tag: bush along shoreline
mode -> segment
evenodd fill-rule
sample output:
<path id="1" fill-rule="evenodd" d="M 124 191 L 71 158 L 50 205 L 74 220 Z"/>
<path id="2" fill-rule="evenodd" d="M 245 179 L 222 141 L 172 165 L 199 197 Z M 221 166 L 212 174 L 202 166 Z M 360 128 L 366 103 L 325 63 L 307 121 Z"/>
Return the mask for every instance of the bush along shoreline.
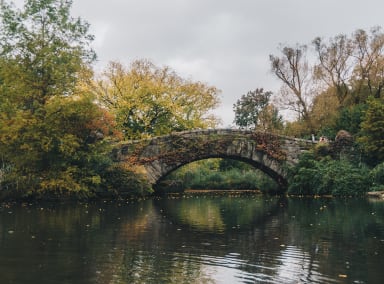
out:
<path id="1" fill-rule="evenodd" d="M 288 187 L 288 195 L 332 196 L 336 197 L 357 196 L 366 196 L 370 192 L 376 192 L 384 189 L 384 162 L 370 168 L 367 163 L 363 163 L 361 151 L 350 135 L 345 132 L 341 132 L 334 142 L 329 142 L 319 143 L 311 150 L 301 155 L 299 162 L 296 166 L 290 169 Z"/>

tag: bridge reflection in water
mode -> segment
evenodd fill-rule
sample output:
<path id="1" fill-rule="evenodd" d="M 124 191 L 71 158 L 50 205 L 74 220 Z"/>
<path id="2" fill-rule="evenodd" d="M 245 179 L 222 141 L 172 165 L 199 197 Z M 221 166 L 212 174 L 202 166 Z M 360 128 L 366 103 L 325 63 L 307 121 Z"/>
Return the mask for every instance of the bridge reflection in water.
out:
<path id="1" fill-rule="evenodd" d="M 183 197 L 167 197 L 138 201 L 104 202 L 92 204 L 46 204 L 0 205 L 0 273 L 2 283 L 83 283 L 265 283 L 381 283 L 384 276 L 381 259 L 384 252 L 384 203 L 372 203 L 366 200 L 308 199 L 282 199 L 275 197 L 236 194 L 231 196 L 188 195 Z"/>
<path id="2" fill-rule="evenodd" d="M 175 194 L 170 198 L 162 200 L 154 200 L 154 204 L 159 210 L 162 216 L 174 224 L 185 230 L 190 229 L 195 232 L 206 233 L 224 234 L 233 230 L 237 232 L 247 230 L 254 227 L 258 227 L 277 214 L 278 210 L 285 206 L 286 202 L 286 197 L 266 198 L 261 198 L 256 193 L 238 191 L 222 192 L 216 191 L 203 194 L 188 193 L 181 195 Z"/>

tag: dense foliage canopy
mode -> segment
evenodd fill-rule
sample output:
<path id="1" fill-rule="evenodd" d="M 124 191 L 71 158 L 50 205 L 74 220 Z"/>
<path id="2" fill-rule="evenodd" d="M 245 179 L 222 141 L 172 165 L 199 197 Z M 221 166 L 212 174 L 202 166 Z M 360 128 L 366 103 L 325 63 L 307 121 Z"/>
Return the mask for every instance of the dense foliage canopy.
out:
<path id="1" fill-rule="evenodd" d="M 108 69 L 104 72 L 103 77 L 94 84 L 93 88 L 100 103 L 116 116 L 117 126 L 124 134 L 126 138 L 133 139 L 167 134 L 173 131 L 180 131 L 197 128 L 215 127 L 218 121 L 209 111 L 216 107 L 219 102 L 219 90 L 213 86 L 209 86 L 204 83 L 183 79 L 168 67 L 158 67 L 148 60 L 135 60 L 128 69 L 118 62 L 111 62 Z"/>
<path id="2" fill-rule="evenodd" d="M 1 195 L 9 195 L 17 197 L 40 194 L 51 196 L 73 192 L 88 196 L 102 184 L 102 175 L 108 164 L 106 153 L 107 149 L 105 141 L 116 134 L 113 119 L 107 112 L 95 104 L 92 95 L 81 90 L 81 81 L 89 79 L 90 64 L 96 57 L 89 45 L 93 38 L 88 32 L 88 24 L 80 19 L 70 18 L 71 1 L 30 0 L 25 2 L 24 10 L 18 10 L 12 4 L 3 3 L 1 8 L 0 51 L 0 157 L 2 162 L 1 173 Z"/>

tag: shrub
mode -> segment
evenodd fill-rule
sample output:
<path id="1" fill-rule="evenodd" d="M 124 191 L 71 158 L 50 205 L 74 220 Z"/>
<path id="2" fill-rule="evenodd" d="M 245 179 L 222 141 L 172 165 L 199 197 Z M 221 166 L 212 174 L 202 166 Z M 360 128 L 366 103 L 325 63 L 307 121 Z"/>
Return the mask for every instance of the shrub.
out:
<path id="1" fill-rule="evenodd" d="M 322 182 L 320 183 L 319 194 L 323 191 L 324 192 L 329 192 L 334 196 L 359 196 L 365 194 L 368 190 L 370 185 L 369 174 L 369 170 L 365 167 L 358 167 L 351 163 L 342 159 L 341 161 L 331 161 L 326 164 L 324 168 L 324 173 L 322 173 Z"/>
<path id="2" fill-rule="evenodd" d="M 118 164 L 113 164 L 106 172 L 104 178 L 104 185 L 107 191 L 99 192 L 99 194 L 123 196 L 143 196 L 151 194 L 153 191 L 152 187 L 141 173 L 137 173 Z"/>
<path id="3" fill-rule="evenodd" d="M 289 183 L 288 192 L 289 194 L 298 195 L 315 195 L 316 193 L 316 189 L 320 181 L 320 176 L 317 171 L 316 168 L 305 168 L 303 167 L 298 170 L 296 174 L 292 177 Z"/>
<path id="4" fill-rule="evenodd" d="M 288 193 L 296 195 L 326 195 L 331 194 L 335 196 L 357 196 L 362 195 L 370 188 L 369 170 L 364 166 L 358 166 L 346 160 L 332 160 L 328 158 L 325 158 L 318 161 L 310 159 L 314 158 L 310 153 L 302 156 L 298 164 L 292 172 L 292 176 L 289 180 L 289 184 Z"/>

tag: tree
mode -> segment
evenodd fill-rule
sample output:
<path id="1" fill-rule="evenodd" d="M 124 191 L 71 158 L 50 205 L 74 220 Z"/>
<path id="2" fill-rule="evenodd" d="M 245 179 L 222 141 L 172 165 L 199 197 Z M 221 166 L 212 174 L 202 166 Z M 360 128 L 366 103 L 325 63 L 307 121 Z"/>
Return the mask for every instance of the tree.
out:
<path id="1" fill-rule="evenodd" d="M 281 57 L 270 55 L 271 69 L 278 79 L 282 81 L 283 85 L 280 102 L 285 105 L 289 109 L 295 111 L 298 115 L 298 119 L 306 122 L 311 129 L 312 127 L 310 120 L 310 107 L 312 102 L 313 94 L 311 76 L 311 70 L 306 58 L 307 47 L 304 45 L 298 45 L 294 47 L 281 47 L 282 56 Z"/>
<path id="2" fill-rule="evenodd" d="M 355 90 L 355 94 L 354 103 L 365 102 L 360 99 L 366 88 L 368 94 L 364 97 L 373 96 L 376 98 L 380 98 L 384 85 L 384 34 L 379 26 L 371 29 L 370 34 L 363 30 L 358 30 L 353 34 L 354 56 L 356 59 L 356 63 L 354 67 L 353 82 L 353 86 Z"/>
<path id="3" fill-rule="evenodd" d="M 269 102 L 270 97 L 272 93 L 268 91 L 266 92 L 262 89 L 257 89 L 253 91 L 249 91 L 246 95 L 242 95 L 233 106 L 234 111 L 235 115 L 234 123 L 239 126 L 249 128 L 249 127 L 254 128 L 258 127 L 259 121 L 259 115 L 267 106 Z"/>
<path id="4" fill-rule="evenodd" d="M 95 59 L 95 54 L 89 46 L 94 37 L 88 33 L 89 25 L 80 19 L 74 19 L 70 17 L 70 8 L 73 1 L 65 0 L 27 0 L 22 11 L 17 10 L 11 5 L 5 3 L 1 4 L 0 53 L 3 63 L 8 70 L 6 76 L 8 82 L 19 82 L 7 90 L 17 89 L 13 95 L 15 102 L 19 102 L 21 107 L 34 110 L 44 103 L 51 97 L 57 95 L 71 95 L 76 85 L 79 72 Z"/>
<path id="5" fill-rule="evenodd" d="M 352 74 L 353 60 L 353 45 L 351 40 L 345 35 L 342 34 L 330 39 L 328 43 L 326 43 L 319 37 L 315 38 L 312 42 L 317 53 L 318 64 L 316 64 L 314 70 L 315 78 L 325 83 L 325 89 L 327 93 L 332 93 L 337 99 L 339 105 L 343 105 L 345 100 L 350 93 L 349 82 Z"/>
<path id="6" fill-rule="evenodd" d="M 314 70 L 315 78 L 324 83 L 323 91 L 332 92 L 337 97 L 340 107 L 349 106 L 364 103 L 369 96 L 380 97 L 384 84 L 384 34 L 380 27 L 374 27 L 368 32 L 361 29 L 355 31 L 351 37 L 341 34 L 331 39 L 327 42 L 318 37 L 314 39 L 312 43 L 315 47 L 318 62 L 315 66 Z"/>
<path id="7" fill-rule="evenodd" d="M 345 130 L 354 135 L 358 135 L 361 130 L 361 123 L 363 122 L 364 118 L 367 108 L 367 103 L 362 103 L 360 104 L 354 105 L 342 108 L 338 113 L 334 121 L 334 126 L 335 134 L 340 130 Z"/>
<path id="8" fill-rule="evenodd" d="M 384 104 L 383 100 L 371 97 L 368 101 L 368 107 L 365 113 L 363 121 L 361 124 L 361 130 L 362 134 L 358 141 L 362 144 L 366 152 L 373 160 L 374 164 L 384 161 L 384 142 L 383 138 L 384 132 Z"/>
<path id="9" fill-rule="evenodd" d="M 256 89 L 253 91 L 249 91 L 246 95 L 242 95 L 233 106 L 233 108 L 235 115 L 234 123 L 240 127 L 266 130 L 271 131 L 280 128 L 282 123 L 282 119 L 277 110 L 274 106 L 269 103 L 272 92 L 268 91 L 264 91 L 261 87 L 261 89 Z"/>
<path id="10" fill-rule="evenodd" d="M 335 121 L 338 116 L 340 110 L 340 106 L 338 98 L 335 94 L 334 89 L 328 89 L 317 95 L 314 99 L 313 104 L 311 110 L 311 122 L 315 125 L 318 132 L 314 132 L 314 134 L 319 134 L 324 135 L 328 137 L 334 137 L 338 130 L 333 131 L 329 130 L 334 128 Z"/>
<path id="11" fill-rule="evenodd" d="M 283 121 L 283 117 L 279 113 L 278 109 L 274 105 L 270 103 L 260 112 L 259 117 L 259 129 L 263 130 L 264 131 L 274 132 L 278 132 L 282 130 L 284 126 Z"/>
<path id="12" fill-rule="evenodd" d="M 204 128 L 216 126 L 217 119 L 208 112 L 219 104 L 218 89 L 200 82 L 183 79 L 168 67 L 158 67 L 148 60 L 137 60 L 132 63 L 128 70 L 121 63 L 111 62 L 103 77 L 94 84 L 93 89 L 101 103 L 115 115 L 120 130 L 124 132 L 126 138 L 133 139 L 148 136 L 167 134 L 173 131 L 179 131 L 196 128 Z"/>
<path id="13" fill-rule="evenodd" d="M 314 125 L 320 126 L 322 133 L 327 132 L 334 135 L 338 130 L 343 129 L 355 134 L 359 132 L 362 119 L 362 114 L 366 107 L 366 102 L 369 96 L 380 98 L 384 82 L 384 35 L 380 27 L 374 27 L 369 32 L 360 29 L 354 32 L 351 37 L 342 34 L 330 39 L 327 42 L 317 37 L 313 42 L 317 55 L 318 62 L 315 66 L 314 71 L 315 79 L 322 83 L 322 91 L 314 98 L 311 113 L 311 120 Z"/>
<path id="14" fill-rule="evenodd" d="M 88 194 L 90 189 L 96 189 L 102 182 L 102 170 L 108 166 L 105 139 L 114 135 L 112 117 L 94 103 L 94 98 L 81 87 L 82 81 L 88 81 L 91 75 L 90 64 L 96 56 L 89 46 L 93 37 L 88 34 L 88 24 L 79 19 L 72 19 L 69 13 L 72 2 L 63 0 L 27 0 L 23 10 L 16 10 L 11 4 L 1 3 L 0 56 L 0 156 L 5 167 L 2 168 L 3 178 L 0 182 L 1 189 L 5 189 L 16 195 L 23 195 L 49 192 L 55 194 L 66 192 L 82 192 Z"/>

